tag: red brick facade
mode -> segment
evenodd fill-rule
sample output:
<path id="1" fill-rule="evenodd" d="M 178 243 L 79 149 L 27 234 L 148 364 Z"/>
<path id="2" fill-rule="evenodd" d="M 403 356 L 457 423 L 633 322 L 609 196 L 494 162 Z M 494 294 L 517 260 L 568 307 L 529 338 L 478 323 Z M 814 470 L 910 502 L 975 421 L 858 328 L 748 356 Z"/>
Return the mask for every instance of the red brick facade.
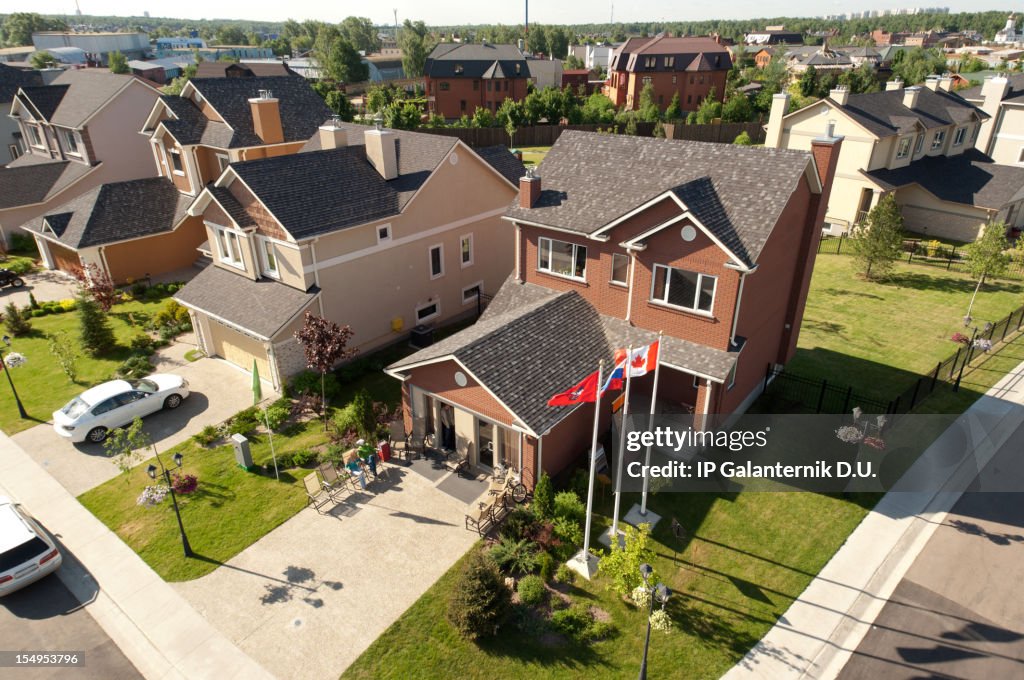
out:
<path id="1" fill-rule="evenodd" d="M 640 106 L 640 95 L 647 82 L 651 83 L 654 89 L 654 100 L 661 110 L 667 108 L 676 92 L 679 92 L 681 109 L 685 111 L 695 111 L 703 100 L 711 94 L 713 88 L 715 100 L 723 102 L 728 68 L 715 71 L 688 72 L 682 71 L 674 73 L 660 72 L 639 72 L 615 71 L 611 73 L 605 87 L 605 94 L 619 107 L 635 110 Z"/>
<path id="2" fill-rule="evenodd" d="M 496 78 L 490 79 L 450 77 L 435 79 L 428 76 L 425 79 L 425 91 L 433 100 L 430 105 L 430 111 L 447 119 L 456 119 L 464 115 L 472 116 L 477 108 L 487 109 L 494 114 L 504 100 L 510 98 L 516 101 L 521 101 L 526 97 L 528 78 Z"/>

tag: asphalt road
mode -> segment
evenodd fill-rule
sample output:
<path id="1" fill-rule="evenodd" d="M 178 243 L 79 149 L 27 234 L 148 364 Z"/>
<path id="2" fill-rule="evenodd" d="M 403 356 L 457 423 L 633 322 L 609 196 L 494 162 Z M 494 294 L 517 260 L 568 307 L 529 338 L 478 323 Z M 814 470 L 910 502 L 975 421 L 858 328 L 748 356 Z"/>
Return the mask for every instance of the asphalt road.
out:
<path id="1" fill-rule="evenodd" d="M 1024 576 L 1024 455 L 1024 426 L 1016 431 L 992 460 L 985 472 L 1005 479 L 1008 474 L 1022 493 L 964 493 L 900 583 L 838 679 L 842 680 L 949 678 L 1000 680 L 1004 678 L 1024 678 L 1024 600 L 1020 591 Z"/>

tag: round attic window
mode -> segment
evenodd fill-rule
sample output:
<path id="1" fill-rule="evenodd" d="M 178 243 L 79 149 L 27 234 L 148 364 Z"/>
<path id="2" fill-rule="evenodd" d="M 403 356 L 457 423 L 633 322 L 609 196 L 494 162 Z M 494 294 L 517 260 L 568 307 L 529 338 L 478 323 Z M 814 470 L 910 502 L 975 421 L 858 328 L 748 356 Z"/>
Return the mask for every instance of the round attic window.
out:
<path id="1" fill-rule="evenodd" d="M 820 110 L 820 115 L 828 115 L 828 114 L 830 110 L 828 106 L 822 106 Z"/>
<path id="2" fill-rule="evenodd" d="M 454 375 L 454 380 L 456 384 L 460 387 L 465 387 L 468 383 L 467 377 L 464 373 L 460 371 L 456 371 Z"/>
<path id="3" fill-rule="evenodd" d="M 458 157 L 457 153 L 454 152 L 450 154 L 449 158 L 450 164 L 455 165 L 458 163 Z"/>
<path id="4" fill-rule="evenodd" d="M 684 241 L 688 242 L 693 241 L 696 237 L 697 233 L 695 228 L 690 225 L 685 225 L 681 230 L 681 237 Z"/>

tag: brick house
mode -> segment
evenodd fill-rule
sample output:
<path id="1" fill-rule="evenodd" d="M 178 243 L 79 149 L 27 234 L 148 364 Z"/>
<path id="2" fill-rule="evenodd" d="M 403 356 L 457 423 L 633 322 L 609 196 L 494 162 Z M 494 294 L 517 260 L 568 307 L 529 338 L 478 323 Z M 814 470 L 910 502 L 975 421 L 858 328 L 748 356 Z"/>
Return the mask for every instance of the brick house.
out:
<path id="1" fill-rule="evenodd" d="M 104 184 L 75 199 L 46 211 L 41 217 L 22 226 L 35 237 L 48 268 L 69 271 L 92 263 L 118 283 L 189 268 L 201 256 L 197 249 L 208 239 L 203 221 L 185 210 L 207 184 L 215 181 L 232 161 L 296 153 L 332 113 L 301 76 L 193 79 L 183 89 L 180 96 L 161 96 L 151 107 L 148 118 L 138 126 L 151 149 L 141 151 L 140 156 L 154 167 L 157 178 Z"/>
<path id="2" fill-rule="evenodd" d="M 531 74 L 528 62 L 516 45 L 443 43 L 437 45 L 426 60 L 424 68 L 425 89 L 428 99 L 430 112 L 448 119 L 459 119 L 463 114 L 472 116 L 477 108 L 484 108 L 494 113 L 508 97 L 519 102 L 526 97 Z"/>
<path id="3" fill-rule="evenodd" d="M 732 63 L 729 51 L 713 38 L 699 37 L 670 37 L 659 35 L 653 38 L 631 38 L 617 48 L 613 56 L 604 92 L 616 106 L 634 110 L 639 108 L 640 94 L 647 83 L 652 84 L 656 102 L 662 111 L 670 104 L 674 94 L 679 93 L 682 110 L 696 110 L 713 89 L 716 100 L 724 100 L 726 79 Z"/>
<path id="4" fill-rule="evenodd" d="M 569 132 L 560 136 L 543 163 L 544 176 L 521 178 L 519 200 L 504 216 L 515 227 L 515 268 L 477 324 L 388 367 L 388 373 L 401 380 L 407 429 L 419 435 L 436 431 L 438 422 L 455 423 L 448 442 L 468 454 L 475 465 L 489 467 L 501 462 L 522 470 L 528 483 L 542 470 L 556 475 L 589 446 L 594 407 L 554 408 L 545 405 L 549 397 L 570 387 L 597 368 L 598 360 L 610 361 L 616 348 L 650 343 L 663 331 L 658 407 L 665 413 L 694 413 L 698 427 L 713 424 L 745 409 L 761 391 L 768 365 L 785 364 L 795 351 L 822 221 L 842 139 L 816 139 L 812 153 Z M 633 390 L 650 394 L 652 375 L 636 380 Z"/>
<path id="5" fill-rule="evenodd" d="M 414 326 L 447 323 L 476 313 L 481 295 L 495 292 L 512 267 L 512 231 L 500 219 L 515 196 L 523 165 L 503 147 L 472 149 L 454 138 L 328 121 L 299 153 L 231 164 L 217 180 L 203 189 L 188 211 L 205 226 L 212 263 L 176 294 L 176 299 L 190 310 L 199 345 L 204 351 L 250 371 L 255 360 L 262 377 L 279 389 L 284 379 L 306 367 L 301 347 L 293 337 L 306 310 L 354 329 L 349 346 L 365 352 L 405 339 Z"/>

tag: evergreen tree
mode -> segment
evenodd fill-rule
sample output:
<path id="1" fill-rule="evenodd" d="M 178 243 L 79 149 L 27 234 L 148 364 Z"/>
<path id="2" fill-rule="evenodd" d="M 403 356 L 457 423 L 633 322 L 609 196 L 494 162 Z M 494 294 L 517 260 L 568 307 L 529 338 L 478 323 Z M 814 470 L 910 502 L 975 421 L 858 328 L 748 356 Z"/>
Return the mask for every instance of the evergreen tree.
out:
<path id="1" fill-rule="evenodd" d="M 896 260 L 899 256 L 903 235 L 903 219 L 894 195 L 890 193 L 885 196 L 869 213 L 865 222 L 854 227 L 850 241 L 856 257 L 863 269 L 863 275 L 870 280 L 886 276 L 892 269 Z"/>
<path id="2" fill-rule="evenodd" d="M 126 57 L 120 51 L 116 51 L 109 54 L 108 61 L 108 65 L 111 73 L 118 74 L 127 74 L 130 70 L 128 66 Z"/>
<path id="3" fill-rule="evenodd" d="M 802 75 L 799 81 L 799 90 L 801 95 L 805 97 L 813 96 L 817 92 L 816 71 L 814 65 L 809 65 Z"/>
<path id="4" fill-rule="evenodd" d="M 644 122 L 657 122 L 660 118 L 660 112 L 658 106 L 654 100 L 654 89 L 652 84 L 648 83 L 643 88 L 640 95 L 639 106 L 637 113 L 640 120 Z"/>
<path id="5" fill-rule="evenodd" d="M 116 344 L 115 336 L 106 316 L 97 303 L 90 295 L 83 292 L 77 296 L 76 305 L 80 322 L 80 338 L 82 345 L 91 355 L 96 356 L 106 353 L 113 349 Z"/>
<path id="6" fill-rule="evenodd" d="M 667 121 L 677 121 L 683 117 L 679 93 L 675 91 L 669 105 L 664 112 L 664 119 Z"/>
<path id="7" fill-rule="evenodd" d="M 447 607 L 447 619 L 463 637 L 472 640 L 493 636 L 507 616 L 511 608 L 511 594 L 494 562 L 482 552 L 478 551 L 472 555 L 454 588 Z"/>

